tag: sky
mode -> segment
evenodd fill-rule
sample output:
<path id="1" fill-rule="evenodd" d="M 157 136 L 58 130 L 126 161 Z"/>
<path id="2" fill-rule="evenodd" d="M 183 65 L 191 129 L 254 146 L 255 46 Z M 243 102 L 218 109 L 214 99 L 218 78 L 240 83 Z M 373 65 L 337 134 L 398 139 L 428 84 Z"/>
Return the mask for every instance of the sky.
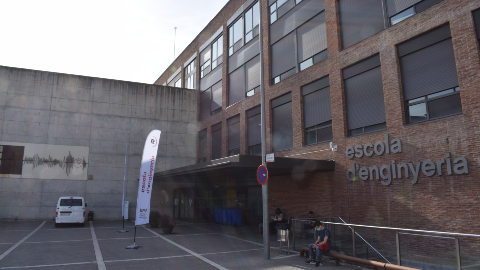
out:
<path id="1" fill-rule="evenodd" d="M 177 57 L 215 16 L 229 0 L 210 0 L 206 1 L 190 0 L 30 0 L 0 0 L 0 65 L 14 67 L 120 80 L 147 83 L 153 83 L 174 60 L 174 39 L 176 26 L 175 50 Z"/>

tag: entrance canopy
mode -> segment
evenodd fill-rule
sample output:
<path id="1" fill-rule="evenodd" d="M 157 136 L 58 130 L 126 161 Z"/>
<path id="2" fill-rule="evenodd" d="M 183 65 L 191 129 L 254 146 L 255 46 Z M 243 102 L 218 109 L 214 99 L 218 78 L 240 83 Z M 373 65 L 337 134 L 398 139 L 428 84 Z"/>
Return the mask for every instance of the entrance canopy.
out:
<path id="1" fill-rule="evenodd" d="M 188 182 L 194 182 L 198 177 L 207 176 L 216 176 L 220 177 L 230 175 L 255 175 L 258 167 L 261 163 L 261 156 L 240 155 L 228 157 L 214 160 L 193 165 L 155 173 L 154 181 L 170 181 L 173 179 Z M 334 171 L 335 167 L 335 162 L 331 161 L 275 157 L 275 162 L 267 163 L 267 167 L 269 176 L 303 174 L 322 171 Z"/>

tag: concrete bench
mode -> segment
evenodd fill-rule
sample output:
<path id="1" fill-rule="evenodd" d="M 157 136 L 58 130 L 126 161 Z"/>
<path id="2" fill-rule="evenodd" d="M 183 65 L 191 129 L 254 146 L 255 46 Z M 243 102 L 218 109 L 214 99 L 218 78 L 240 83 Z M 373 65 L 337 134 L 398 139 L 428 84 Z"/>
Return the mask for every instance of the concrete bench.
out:
<path id="1" fill-rule="evenodd" d="M 398 270 L 419 270 L 417 269 L 388 263 L 384 263 L 376 261 L 368 260 L 363 259 L 345 255 L 335 253 L 331 252 L 327 252 L 329 253 L 325 253 L 322 255 L 335 258 L 335 262 L 337 266 L 339 265 L 339 261 L 340 259 L 367 265 L 373 266 L 373 269 L 376 270 L 379 268 L 383 269 Z"/>

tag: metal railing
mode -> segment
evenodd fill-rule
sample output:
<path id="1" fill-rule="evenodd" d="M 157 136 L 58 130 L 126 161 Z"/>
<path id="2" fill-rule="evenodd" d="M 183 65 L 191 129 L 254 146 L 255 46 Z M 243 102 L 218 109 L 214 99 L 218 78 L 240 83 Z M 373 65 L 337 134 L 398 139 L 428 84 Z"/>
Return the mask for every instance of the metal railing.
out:
<path id="1" fill-rule="evenodd" d="M 362 240 L 373 250 L 387 262 L 391 264 L 391 262 L 387 259 L 376 249 L 366 240 L 357 232 L 350 226 L 347 226 L 352 230 L 353 250 L 353 256 L 356 257 L 356 248 L 355 235 L 356 235 Z M 310 222 L 313 220 L 328 220 L 328 219 L 332 220 L 337 218 L 341 220 L 344 224 L 348 224 L 340 217 L 330 217 L 328 218 L 310 218 L 296 219 L 292 219 L 292 223 L 293 231 L 292 229 L 293 239 L 293 250 L 295 250 L 295 222 L 297 221 L 301 221 L 302 223 L 306 222 Z M 337 223 L 335 223 L 323 221 L 322 222 L 335 225 Z"/>
<path id="2" fill-rule="evenodd" d="M 457 263 L 457 269 L 461 270 L 461 265 L 460 248 L 459 237 L 474 237 L 480 239 L 480 235 L 474 234 L 455 233 L 451 232 L 432 231 L 411 229 L 400 228 L 386 227 L 366 225 L 353 224 L 322 221 L 325 224 L 337 225 L 342 226 L 347 226 L 352 229 L 352 234 L 353 240 L 355 237 L 355 227 L 388 230 L 396 232 L 396 241 L 397 261 L 397 265 L 401 265 L 400 247 L 400 243 L 399 234 L 407 234 L 418 233 L 413 235 L 428 237 L 451 239 L 455 239 L 455 251 Z M 355 240 L 353 246 L 353 250 L 354 258 L 356 253 Z M 445 237 L 440 235 L 455 236 L 453 237 Z M 294 248 L 295 246 L 294 242 L 293 244 Z M 432 234 L 434 235 L 427 235 Z"/>

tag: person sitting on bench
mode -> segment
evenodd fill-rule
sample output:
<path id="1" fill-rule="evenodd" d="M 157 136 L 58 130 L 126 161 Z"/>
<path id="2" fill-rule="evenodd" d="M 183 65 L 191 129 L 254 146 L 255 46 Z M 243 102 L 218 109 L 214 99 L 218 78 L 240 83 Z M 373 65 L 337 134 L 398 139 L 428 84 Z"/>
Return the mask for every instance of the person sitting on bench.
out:
<path id="1" fill-rule="evenodd" d="M 318 233 L 318 238 L 316 242 L 317 243 L 311 244 L 310 243 L 309 248 L 310 258 L 312 259 L 306 261 L 307 264 L 315 264 L 316 267 L 321 266 L 322 266 L 321 260 L 322 258 L 322 253 L 324 254 L 330 252 L 330 241 L 331 243 L 330 235 L 330 231 L 326 228 L 325 228 L 323 223 L 317 220 L 314 224 L 316 229 Z M 314 255 L 313 249 L 315 248 L 316 250 L 316 260 L 315 262 L 313 253 Z"/>
<path id="2" fill-rule="evenodd" d="M 274 217 L 274 220 L 269 223 L 270 232 L 273 233 L 275 233 L 276 229 L 276 225 L 279 223 L 281 223 L 283 219 L 283 215 L 281 210 L 279 209 L 281 208 L 277 208 L 276 211 L 276 213 Z"/>

